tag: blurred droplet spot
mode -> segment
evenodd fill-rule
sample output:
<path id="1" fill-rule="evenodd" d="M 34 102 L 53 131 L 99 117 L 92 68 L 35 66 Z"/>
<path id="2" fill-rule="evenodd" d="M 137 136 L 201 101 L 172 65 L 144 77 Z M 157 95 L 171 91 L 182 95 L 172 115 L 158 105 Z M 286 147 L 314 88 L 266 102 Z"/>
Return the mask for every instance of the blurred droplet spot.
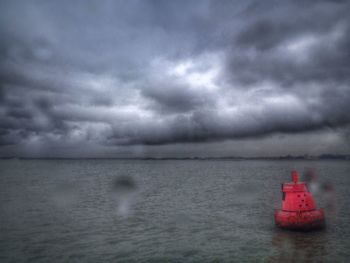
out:
<path id="1" fill-rule="evenodd" d="M 112 181 L 111 194 L 113 205 L 116 209 L 116 214 L 121 217 L 126 218 L 131 214 L 132 208 L 134 202 L 136 191 L 137 193 L 138 186 L 136 182 L 133 177 L 129 176 L 121 175 L 123 176 L 118 176 Z"/>
<path id="2" fill-rule="evenodd" d="M 128 176 L 119 176 L 113 180 L 113 190 L 117 192 L 132 192 L 136 190 L 137 189 L 137 185 L 135 180 L 132 177 Z"/>

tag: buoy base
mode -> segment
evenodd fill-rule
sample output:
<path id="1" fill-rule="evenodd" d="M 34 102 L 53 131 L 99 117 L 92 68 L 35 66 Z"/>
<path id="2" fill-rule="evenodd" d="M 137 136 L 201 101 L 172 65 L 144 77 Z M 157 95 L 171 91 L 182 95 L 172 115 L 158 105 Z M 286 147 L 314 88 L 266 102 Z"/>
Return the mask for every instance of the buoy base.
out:
<path id="1" fill-rule="evenodd" d="M 275 210 L 274 216 L 275 220 L 275 224 L 279 227 L 287 229 L 307 231 L 318 229 L 321 229 L 325 227 L 325 218 L 323 208 L 318 210 L 302 211 L 293 211 Z"/>

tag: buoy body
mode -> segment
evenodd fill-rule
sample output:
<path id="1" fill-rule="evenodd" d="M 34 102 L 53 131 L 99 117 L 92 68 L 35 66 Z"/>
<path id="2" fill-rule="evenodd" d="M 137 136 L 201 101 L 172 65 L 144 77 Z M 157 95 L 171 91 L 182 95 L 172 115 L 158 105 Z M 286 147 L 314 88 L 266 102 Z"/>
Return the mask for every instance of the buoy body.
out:
<path id="1" fill-rule="evenodd" d="M 316 205 L 312 195 L 308 190 L 306 184 L 303 182 L 298 182 L 298 176 L 296 171 L 292 171 L 292 178 L 293 182 L 285 183 L 282 184 L 282 208 L 275 211 L 274 216 L 276 225 L 282 228 L 292 229 L 299 230 L 310 230 L 323 228 L 325 225 L 325 220 L 324 213 L 323 209 L 316 209 Z"/>

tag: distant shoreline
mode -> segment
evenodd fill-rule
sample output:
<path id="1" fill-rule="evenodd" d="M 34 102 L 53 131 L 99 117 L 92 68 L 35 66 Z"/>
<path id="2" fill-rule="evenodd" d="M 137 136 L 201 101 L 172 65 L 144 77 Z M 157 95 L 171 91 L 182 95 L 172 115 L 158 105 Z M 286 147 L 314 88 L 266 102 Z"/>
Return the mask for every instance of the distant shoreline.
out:
<path id="1" fill-rule="evenodd" d="M 103 157 L 91 157 L 83 158 L 75 157 L 77 158 L 71 157 L 12 157 L 0 157 L 0 160 L 13 160 L 11 159 L 18 160 L 283 160 L 305 160 L 309 161 L 320 160 L 341 160 L 350 161 L 350 155 L 344 155 L 324 154 L 316 156 L 302 155 L 298 156 L 288 155 L 284 156 L 262 157 L 239 157 L 235 156 L 217 157 Z"/>

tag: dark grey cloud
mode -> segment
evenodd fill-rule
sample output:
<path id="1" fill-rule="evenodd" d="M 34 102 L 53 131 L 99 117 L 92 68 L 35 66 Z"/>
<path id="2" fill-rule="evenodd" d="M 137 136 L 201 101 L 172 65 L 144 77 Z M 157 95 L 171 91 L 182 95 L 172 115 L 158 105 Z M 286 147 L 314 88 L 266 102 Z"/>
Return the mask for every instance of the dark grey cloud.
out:
<path id="1" fill-rule="evenodd" d="M 349 3 L 345 2 L 340 4 L 327 1 L 311 1 L 308 5 L 297 2 L 292 2 L 288 5 L 271 7 L 271 11 L 260 13 L 248 22 L 246 27 L 242 29 L 235 39 L 237 45 L 240 49 L 242 56 L 234 59 L 236 54 L 233 54 L 232 62 L 235 69 L 250 66 L 250 71 L 255 74 L 260 74 L 257 79 L 263 76 L 292 82 L 293 81 L 321 80 L 333 78 L 346 77 L 349 64 L 348 56 L 349 52 L 347 44 L 349 40 L 349 19 L 347 15 L 349 8 Z M 298 60 L 298 56 L 306 56 L 309 58 L 304 60 Z M 296 54 L 299 48 L 300 53 Z M 305 53 L 302 53 L 304 48 Z"/>
<path id="2" fill-rule="evenodd" d="M 341 140 L 347 146 L 350 120 L 350 21 L 349 17 L 350 5 L 347 1 L 241 1 L 135 1 L 61 1 L 57 2 L 37 1 L 1 1 L 0 6 L 0 132 L 1 155 L 25 152 L 40 155 L 40 149 L 53 147 L 74 148 L 76 156 L 88 152 L 110 155 L 140 146 L 152 149 L 154 145 L 165 151 L 179 150 L 176 145 L 186 143 L 190 148 L 195 143 L 211 143 L 230 140 L 238 142 L 250 140 L 270 141 L 266 139 L 281 134 L 295 138 L 300 135 L 320 137 L 324 133 L 325 139 L 332 132 L 341 139 L 329 139 L 328 145 L 332 152 Z M 300 152 L 307 151 L 300 138 Z"/>

